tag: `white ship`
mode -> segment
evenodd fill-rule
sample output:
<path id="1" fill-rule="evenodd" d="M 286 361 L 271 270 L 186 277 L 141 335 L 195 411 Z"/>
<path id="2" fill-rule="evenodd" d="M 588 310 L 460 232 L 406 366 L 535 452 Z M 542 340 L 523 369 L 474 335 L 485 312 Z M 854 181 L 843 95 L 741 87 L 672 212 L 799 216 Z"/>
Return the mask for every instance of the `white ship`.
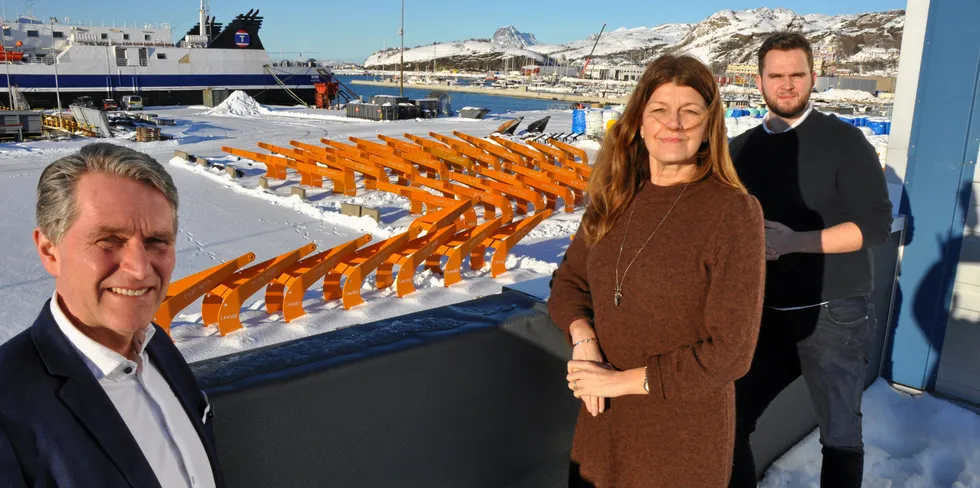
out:
<path id="1" fill-rule="evenodd" d="M 52 17 L 45 22 L 25 15 L 12 21 L 4 19 L 0 61 L 5 61 L 5 72 L 0 72 L 0 104 L 8 104 L 12 86 L 15 97 L 19 91 L 32 107 L 54 107 L 59 97 L 63 107 L 82 95 L 98 100 L 109 98 L 117 100 L 126 95 L 141 95 L 146 105 L 201 104 L 204 89 L 243 90 L 262 103 L 297 104 L 294 94 L 309 104 L 314 100 L 314 83 L 335 81 L 327 68 L 320 67 L 314 62 L 273 62 L 258 36 L 262 21 L 257 10 L 238 15 L 225 26 L 209 16 L 209 2 L 201 0 L 200 21 L 181 38 L 174 41 L 169 24 L 111 26 L 85 25 Z"/>

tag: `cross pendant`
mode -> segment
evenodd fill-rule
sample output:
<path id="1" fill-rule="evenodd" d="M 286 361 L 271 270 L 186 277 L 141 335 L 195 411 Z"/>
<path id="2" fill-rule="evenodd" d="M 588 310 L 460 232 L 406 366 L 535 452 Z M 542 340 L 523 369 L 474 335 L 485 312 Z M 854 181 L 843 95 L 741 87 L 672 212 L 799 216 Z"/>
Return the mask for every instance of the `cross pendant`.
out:
<path id="1" fill-rule="evenodd" d="M 615 306 L 619 306 L 622 295 L 621 291 L 618 288 L 615 293 L 614 300 Z"/>

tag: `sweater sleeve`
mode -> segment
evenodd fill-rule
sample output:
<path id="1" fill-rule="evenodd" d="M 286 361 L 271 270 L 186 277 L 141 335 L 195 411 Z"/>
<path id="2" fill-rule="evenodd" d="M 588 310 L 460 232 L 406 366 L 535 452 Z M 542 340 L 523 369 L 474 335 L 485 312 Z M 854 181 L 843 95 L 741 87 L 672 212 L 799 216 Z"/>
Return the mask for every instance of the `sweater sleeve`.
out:
<path id="1" fill-rule="evenodd" d="M 708 288 L 703 318 L 707 335 L 704 339 L 676 350 L 649 356 L 646 362 L 650 401 L 666 402 L 687 401 L 715 391 L 746 374 L 750 366 L 757 339 L 763 304 L 765 269 L 764 225 L 761 207 L 755 198 L 748 195 L 740 195 L 730 206 L 719 230 L 715 234 L 708 248 L 713 257 L 708 260 Z"/>
<path id="2" fill-rule="evenodd" d="M 591 296 L 587 273 L 587 263 L 589 250 L 582 232 L 581 227 L 566 251 L 563 261 L 553 275 L 550 296 L 548 302 L 549 315 L 558 327 L 565 332 L 566 337 L 570 342 L 569 326 L 576 320 L 582 318 L 592 321 L 593 313 Z"/>
<path id="3" fill-rule="evenodd" d="M 874 147 L 861 134 L 860 139 L 849 137 L 855 143 L 845 146 L 849 151 L 840 159 L 836 182 L 838 194 L 845 208 L 844 213 L 847 222 L 853 222 L 861 230 L 863 242 L 862 248 L 870 248 L 886 242 L 891 230 L 892 218 L 892 206 L 888 194 L 884 174 Z"/>

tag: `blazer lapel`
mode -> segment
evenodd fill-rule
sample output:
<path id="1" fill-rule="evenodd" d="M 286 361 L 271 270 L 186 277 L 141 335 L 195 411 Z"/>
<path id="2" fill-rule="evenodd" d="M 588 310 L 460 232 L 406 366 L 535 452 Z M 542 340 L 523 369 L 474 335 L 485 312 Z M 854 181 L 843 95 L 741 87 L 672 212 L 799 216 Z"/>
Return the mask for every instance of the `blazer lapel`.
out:
<path id="1" fill-rule="evenodd" d="M 61 331 L 50 312 L 50 304 L 46 303 L 32 328 L 32 337 L 36 347 L 50 374 L 66 379 L 56 394 L 90 434 L 133 487 L 160 487 L 157 478 L 127 426 L 112 403 L 71 344 Z"/>

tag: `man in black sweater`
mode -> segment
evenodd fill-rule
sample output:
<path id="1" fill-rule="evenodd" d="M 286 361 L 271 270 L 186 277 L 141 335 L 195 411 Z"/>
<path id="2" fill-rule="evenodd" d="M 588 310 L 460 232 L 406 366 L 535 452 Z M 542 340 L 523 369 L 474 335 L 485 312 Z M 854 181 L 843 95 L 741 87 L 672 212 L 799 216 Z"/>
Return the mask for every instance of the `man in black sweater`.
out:
<path id="1" fill-rule="evenodd" d="M 811 47 L 803 35 L 779 32 L 766 40 L 760 49 L 757 85 L 770 109 L 762 124 L 731 141 L 731 153 L 740 178 L 762 206 L 766 220 L 767 266 L 765 305 L 757 348 L 749 374 L 736 382 L 736 440 L 731 488 L 755 487 L 757 480 L 749 437 L 769 403 L 802 373 L 818 416 L 823 457 L 820 486 L 838 488 L 861 487 L 863 464 L 861 400 L 868 357 L 866 347 L 874 336 L 875 314 L 869 299 L 873 284 L 870 248 L 887 241 L 893 219 L 882 168 L 874 150 L 857 128 L 813 109 L 808 100 L 816 79 Z"/>

